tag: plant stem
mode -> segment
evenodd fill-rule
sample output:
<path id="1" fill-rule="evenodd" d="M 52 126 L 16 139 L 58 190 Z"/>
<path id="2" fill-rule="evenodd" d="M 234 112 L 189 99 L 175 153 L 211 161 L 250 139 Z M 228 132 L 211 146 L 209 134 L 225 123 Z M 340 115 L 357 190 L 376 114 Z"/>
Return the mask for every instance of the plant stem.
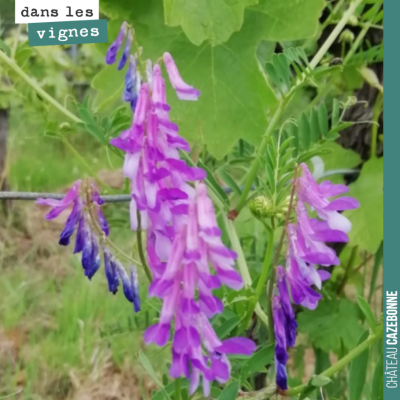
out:
<path id="1" fill-rule="evenodd" d="M 382 338 L 383 334 L 383 325 L 380 325 L 377 329 L 376 333 L 370 335 L 368 339 L 361 343 L 333 365 L 317 376 L 331 377 L 332 376 L 341 370 L 364 351 L 370 347 L 376 342 Z M 274 384 L 268 387 L 256 392 L 240 393 L 236 400 L 244 399 L 251 400 L 267 400 L 276 395 L 278 390 Z M 309 385 L 305 383 L 288 390 L 281 394 L 286 398 L 288 398 L 299 394 Z"/>
<path id="2" fill-rule="evenodd" d="M 348 279 L 351 275 L 354 265 L 358 249 L 358 246 L 354 246 L 351 253 L 346 269 L 345 274 L 338 288 L 337 293 L 339 296 L 343 291 L 345 286 Z"/>
<path id="3" fill-rule="evenodd" d="M 129 256 L 124 252 L 116 245 L 112 242 L 110 238 L 106 236 L 104 232 L 100 226 L 94 213 L 93 208 L 91 204 L 90 194 L 89 192 L 87 182 L 86 184 L 86 199 L 87 209 L 93 226 L 97 233 L 104 241 L 108 246 L 114 249 L 117 253 L 121 255 L 127 260 L 133 264 L 136 265 L 142 266 L 140 262 L 134 259 Z"/>
<path id="4" fill-rule="evenodd" d="M 137 241 L 139 257 L 144 268 L 145 273 L 150 283 L 152 282 L 152 275 L 148 266 L 144 252 L 142 238 L 141 220 L 141 216 L 139 210 L 137 210 L 137 214 L 138 226 L 136 231 L 137 237 Z"/>
<path id="5" fill-rule="evenodd" d="M 257 298 L 259 298 L 262 293 L 267 281 L 269 275 L 271 270 L 272 262 L 272 257 L 274 241 L 274 232 L 275 234 L 274 228 L 270 228 L 269 236 L 267 248 L 263 264 L 262 269 L 257 285 L 256 290 Z"/>
<path id="6" fill-rule="evenodd" d="M 250 275 L 240 242 L 235 228 L 232 220 L 228 219 L 225 213 L 222 213 L 223 217 L 232 246 L 238 255 L 237 261 L 242 278 L 246 287 L 252 287 L 252 279 Z M 267 328 L 268 326 L 268 318 L 262 309 L 258 301 L 254 311 Z"/>
<path id="7" fill-rule="evenodd" d="M 354 359 L 371 346 L 377 341 L 382 338 L 383 334 L 383 325 L 380 325 L 377 329 L 377 333 L 370 335 L 368 339 L 361 343 L 333 365 L 317 376 L 331 377 L 336 373 L 341 370 Z M 307 386 L 307 384 L 303 384 L 293 388 L 285 391 L 285 396 L 293 396 L 301 393 L 303 389 Z"/>
<path id="8" fill-rule="evenodd" d="M 15 61 L 10 58 L 2 51 L 0 51 L 0 59 L 12 69 L 29 85 L 43 98 L 61 112 L 76 123 L 82 122 L 80 118 L 79 118 L 73 114 L 67 109 L 41 88 L 38 83 L 28 76 L 15 62 Z"/>
<path id="9" fill-rule="evenodd" d="M 313 69 L 318 65 L 340 33 L 350 18 L 354 13 L 357 8 L 362 2 L 364 0 L 354 0 L 349 8 L 343 15 L 341 19 L 336 26 L 310 63 L 310 68 Z"/>
<path id="10" fill-rule="evenodd" d="M 371 128 L 371 145 L 370 158 L 376 158 L 378 134 L 378 130 L 379 124 L 377 123 L 382 110 L 383 100 L 383 93 L 379 92 L 373 108 L 373 116 L 372 120 L 377 124 L 373 124 Z"/>
<path id="11" fill-rule="evenodd" d="M 181 393 L 180 382 L 180 378 L 176 378 L 178 379 L 175 379 L 175 388 L 174 395 L 175 393 L 174 400 L 181 400 Z"/>

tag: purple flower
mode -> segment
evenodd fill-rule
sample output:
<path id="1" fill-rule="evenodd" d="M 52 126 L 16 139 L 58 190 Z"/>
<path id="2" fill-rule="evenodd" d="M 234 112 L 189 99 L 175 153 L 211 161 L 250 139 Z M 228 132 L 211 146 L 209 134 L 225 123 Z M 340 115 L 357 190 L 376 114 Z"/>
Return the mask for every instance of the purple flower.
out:
<path id="1" fill-rule="evenodd" d="M 277 280 L 278 294 L 273 297 L 273 315 L 276 340 L 275 353 L 276 383 L 283 390 L 287 390 L 287 380 L 286 363 L 288 358 L 287 347 L 293 347 L 295 343 L 297 325 L 291 304 L 288 287 L 294 303 L 301 305 L 312 310 L 316 308 L 322 296 L 313 288 L 321 289 L 322 282 L 330 278 L 330 274 L 323 270 L 318 270 L 316 265 L 328 266 L 339 264 L 339 260 L 334 250 L 323 242 L 348 242 L 347 234 L 351 227 L 350 222 L 337 211 L 359 207 L 358 201 L 347 196 L 330 201 L 329 198 L 347 192 L 348 188 L 344 185 L 335 185 L 330 182 L 316 183 L 310 172 L 305 164 L 301 164 L 303 175 L 298 179 L 297 186 L 299 199 L 296 206 L 296 224 L 289 224 L 287 228 L 288 243 L 286 263 L 286 271 L 279 265 L 277 269 Z M 319 218 L 309 218 L 305 204 L 316 210 Z"/>
<path id="2" fill-rule="evenodd" d="M 347 233 L 351 230 L 351 224 L 349 220 L 337 211 L 359 208 L 359 203 L 356 199 L 349 197 L 343 197 L 330 201 L 328 199 L 334 196 L 348 192 L 348 187 L 345 185 L 337 185 L 327 181 L 317 184 L 305 163 L 300 165 L 303 171 L 303 176 L 299 178 L 297 183 L 298 187 L 298 193 L 300 200 L 308 204 L 317 211 L 318 215 L 322 220 L 326 221 L 330 229 L 331 229 Z"/>
<path id="3" fill-rule="evenodd" d="M 100 240 L 101 242 L 101 248 L 104 256 L 105 272 L 110 292 L 116 294 L 121 279 L 125 296 L 133 305 L 136 312 L 140 310 L 140 303 L 136 270 L 132 268 L 130 276 L 128 276 L 123 267 L 112 255 L 105 242 L 106 238 L 109 233 L 109 227 L 101 208 L 104 203 L 95 185 L 85 185 L 85 193 L 81 193 L 82 189 L 81 181 L 77 181 L 62 200 L 46 199 L 38 199 L 37 204 L 51 206 L 52 210 L 46 215 L 47 220 L 55 218 L 72 205 L 72 210 L 61 233 L 59 243 L 67 246 L 73 233 L 77 227 L 74 250 L 74 253 L 82 253 L 81 263 L 86 277 L 87 276 L 90 281 L 99 269 L 101 264 L 100 249 Z M 97 226 L 96 231 L 92 228 Z M 89 205 L 87 202 L 87 197 L 89 200 Z"/>
<path id="4" fill-rule="evenodd" d="M 110 65 L 115 63 L 117 54 L 122 44 L 127 32 L 127 24 L 128 23 L 124 22 L 121 26 L 120 31 L 117 37 L 117 38 L 111 45 L 107 51 L 106 56 L 106 63 Z"/>
<path id="5" fill-rule="evenodd" d="M 194 194 L 194 189 L 186 182 L 204 179 L 206 175 L 204 171 L 198 168 L 189 167 L 180 157 L 178 150 L 190 150 L 188 143 L 178 135 L 178 126 L 170 121 L 169 114 L 170 108 L 166 101 L 166 93 L 165 84 L 159 64 L 155 64 L 152 73 L 151 86 L 147 83 L 143 83 L 140 90 L 131 128 L 121 133 L 120 137 L 112 139 L 110 143 L 125 152 L 125 159 L 123 169 L 124 176 L 130 179 L 132 200 L 130 207 L 131 226 L 134 231 L 138 228 L 137 213 L 140 212 L 142 229 L 150 226 L 154 251 L 148 248 L 148 253 L 155 254 L 149 261 L 153 274 L 169 258 L 164 249 L 170 248 L 174 235 L 186 218 L 188 202 Z M 162 245 L 156 244 L 160 240 Z"/>
<path id="6" fill-rule="evenodd" d="M 163 56 L 164 61 L 170 81 L 177 94 L 178 98 L 182 100 L 197 100 L 201 93 L 196 89 L 184 82 L 181 77 L 178 70 L 176 65 L 171 55 L 166 52 Z"/>
<path id="7" fill-rule="evenodd" d="M 164 299 L 159 322 L 146 330 L 144 337 L 145 342 L 164 346 L 169 340 L 173 320 L 175 323 L 175 331 L 173 335 L 171 376 L 176 377 L 183 375 L 190 379 L 190 394 L 194 393 L 202 379 L 204 396 L 209 396 L 210 381 L 226 382 L 230 376 L 230 364 L 226 354 L 241 354 L 250 355 L 255 349 L 255 345 L 251 340 L 244 338 L 236 338 L 220 341 L 208 319 L 223 311 L 223 302 L 212 294 L 212 289 L 219 287 L 222 283 L 239 290 L 243 284 L 240 276 L 233 267 L 236 254 L 224 246 L 221 240 L 221 232 L 217 226 L 214 209 L 204 183 L 197 183 L 195 192 L 188 206 L 187 215 L 181 226 L 180 230 L 173 235 L 172 246 L 168 246 L 171 239 L 165 235 L 163 230 L 153 229 L 148 239 L 148 249 L 153 269 L 154 279 L 149 288 L 149 295 Z M 181 198 L 180 192 L 164 191 L 162 196 Z M 158 248 L 157 243 L 166 243 Z M 211 273 L 210 266 L 215 270 Z"/>
<path id="8" fill-rule="evenodd" d="M 117 69 L 119 70 L 123 69 L 130 54 L 131 47 L 133 39 L 133 35 L 131 30 L 129 29 L 126 41 L 124 48 L 123 53 L 119 62 Z"/>
<path id="9" fill-rule="evenodd" d="M 135 111 L 141 84 L 141 77 L 139 72 L 137 69 L 137 57 L 131 55 L 129 59 L 129 66 L 126 73 L 125 78 L 125 82 L 123 94 L 123 101 L 130 103 L 132 111 Z"/>
<path id="10" fill-rule="evenodd" d="M 136 268 L 131 266 L 130 274 L 129 277 L 125 270 L 120 263 L 116 262 L 116 269 L 122 282 L 124 294 L 127 300 L 133 304 L 135 312 L 139 312 L 141 309 L 139 293 L 139 285 Z"/>
<path id="11" fill-rule="evenodd" d="M 114 294 L 117 292 L 119 284 L 119 277 L 117 269 L 117 262 L 107 247 L 103 245 L 103 251 L 105 268 L 105 272 L 108 283 L 109 291 Z"/>

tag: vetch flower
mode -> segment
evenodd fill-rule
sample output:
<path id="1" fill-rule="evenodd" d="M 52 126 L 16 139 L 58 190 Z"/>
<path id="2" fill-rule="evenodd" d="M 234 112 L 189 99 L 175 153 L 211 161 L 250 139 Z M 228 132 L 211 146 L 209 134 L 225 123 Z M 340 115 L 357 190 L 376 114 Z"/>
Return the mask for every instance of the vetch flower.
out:
<path id="1" fill-rule="evenodd" d="M 190 379 L 190 394 L 194 393 L 202 379 L 204 395 L 208 397 L 211 381 L 226 382 L 230 376 L 230 364 L 226 354 L 241 354 L 250 355 L 255 349 L 255 345 L 251 340 L 244 338 L 236 338 L 220 341 L 208 319 L 223 311 L 222 301 L 212 294 L 212 289 L 218 288 L 222 283 L 235 289 L 240 289 L 243 284 L 240 276 L 233 267 L 236 256 L 234 252 L 225 247 L 221 240 L 221 232 L 217 225 L 213 206 L 204 183 L 197 183 L 195 193 L 188 206 L 188 215 L 180 230 L 175 233 L 169 257 L 163 266 L 159 266 L 149 290 L 149 295 L 160 297 L 163 301 L 159 322 L 149 327 L 146 331 L 144 337 L 145 342 L 163 346 L 168 342 L 173 320 L 175 323 L 172 348 L 172 362 L 170 373 L 175 378 L 183 375 Z M 210 271 L 210 266 L 214 269 L 214 273 Z"/>
<path id="2" fill-rule="evenodd" d="M 275 346 L 275 357 L 276 379 L 277 384 L 281 389 L 286 390 L 287 388 L 287 380 L 286 365 L 288 358 L 287 347 L 293 347 L 295 343 L 297 325 L 291 304 L 287 285 L 285 272 L 282 266 L 278 266 L 277 271 L 277 280 L 278 292 L 273 299 L 273 316 L 275 337 L 276 341 Z"/>
<path id="3" fill-rule="evenodd" d="M 111 45 L 107 51 L 106 56 L 106 63 L 110 65 L 115 63 L 117 54 L 122 44 L 127 32 L 127 23 L 123 22 L 120 29 L 119 33 L 116 39 Z"/>
<path id="4" fill-rule="evenodd" d="M 129 57 L 132 43 L 133 39 L 133 34 L 131 29 L 129 29 L 123 52 L 117 68 L 119 70 L 123 69 L 126 64 L 126 62 Z"/>
<path id="5" fill-rule="evenodd" d="M 329 198 L 348 192 L 348 187 L 344 185 L 333 184 L 329 181 L 325 181 L 320 184 L 317 184 L 306 164 L 300 164 L 304 174 L 299 178 L 297 183 L 298 189 L 298 195 L 301 200 L 309 205 L 317 211 L 318 215 L 322 220 L 326 221 L 330 229 L 341 231 L 345 233 L 349 232 L 351 228 L 351 224 L 349 220 L 337 211 L 341 211 L 358 208 L 360 203 L 355 199 L 350 197 L 343 197 L 330 201 Z"/>
<path id="6" fill-rule="evenodd" d="M 132 200 L 130 206 L 131 229 L 136 230 L 138 226 L 137 216 L 139 212 L 142 230 L 149 228 L 147 245 L 148 249 L 150 268 L 155 276 L 160 268 L 164 266 L 169 256 L 167 249 L 171 249 L 173 239 L 176 231 L 182 224 L 186 218 L 189 200 L 194 196 L 194 190 L 187 182 L 205 179 L 206 173 L 202 169 L 188 166 L 185 161 L 180 159 L 179 149 L 189 151 L 189 145 L 178 133 L 179 127 L 171 121 L 169 115 L 170 108 L 167 104 L 165 82 L 162 76 L 160 65 L 155 63 L 152 71 L 151 86 L 146 82 L 141 85 L 131 127 L 109 142 L 126 153 L 123 168 L 123 175 L 130 179 Z"/>
<path id="7" fill-rule="evenodd" d="M 192 86 L 184 82 L 180 75 L 177 67 L 170 53 L 166 52 L 163 56 L 164 61 L 170 81 L 177 94 L 178 98 L 182 100 L 197 100 L 200 95 L 200 92 Z"/>
<path id="8" fill-rule="evenodd" d="M 105 273 L 108 283 L 109 291 L 114 294 L 117 292 L 121 280 L 125 297 L 133 304 L 135 312 L 140 311 L 140 304 L 137 274 L 136 269 L 132 267 L 130 276 L 128 276 L 124 268 L 119 261 L 115 259 L 106 244 L 106 238 L 109 234 L 109 227 L 106 219 L 100 207 L 104 202 L 94 184 L 87 184 L 83 185 L 81 179 L 75 183 L 62 200 L 47 199 L 39 198 L 36 204 L 45 205 L 52 207 L 51 211 L 46 215 L 46 219 L 53 219 L 57 217 L 68 208 L 72 206 L 72 209 L 60 236 L 59 244 L 66 246 L 70 243 L 70 239 L 76 228 L 76 233 L 74 253 L 82 253 L 81 262 L 85 277 L 86 275 L 90 281 L 101 266 L 100 245 L 104 257 Z M 89 198 L 89 204 L 86 202 Z"/>
<path id="9" fill-rule="evenodd" d="M 277 269 L 277 292 L 273 299 L 273 317 L 276 340 L 275 353 L 276 383 L 283 390 L 287 390 L 287 382 L 286 363 L 288 358 L 287 349 L 295 344 L 297 326 L 291 303 L 290 294 L 294 303 L 312 310 L 316 308 L 322 296 L 315 289 L 321 289 L 322 282 L 330 278 L 330 273 L 316 266 L 320 265 L 326 267 L 333 265 L 339 265 L 339 260 L 334 250 L 326 245 L 325 242 L 348 242 L 347 234 L 351 227 L 350 223 L 339 211 L 355 208 L 359 206 L 358 201 L 350 197 L 344 197 L 328 200 L 349 190 L 346 185 L 335 185 L 328 181 L 317 184 L 315 180 L 305 164 L 300 164 L 304 174 L 295 183 L 297 189 L 298 199 L 296 207 L 296 223 L 288 224 L 287 231 L 288 241 L 286 263 L 286 271 L 279 265 Z M 319 218 L 310 218 L 307 211 L 306 204 L 316 211 Z"/>

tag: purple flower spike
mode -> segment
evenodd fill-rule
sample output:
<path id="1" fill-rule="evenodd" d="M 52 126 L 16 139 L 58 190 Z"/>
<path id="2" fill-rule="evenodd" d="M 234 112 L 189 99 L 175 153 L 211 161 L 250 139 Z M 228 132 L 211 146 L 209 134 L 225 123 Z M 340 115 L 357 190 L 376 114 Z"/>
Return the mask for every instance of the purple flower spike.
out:
<path id="1" fill-rule="evenodd" d="M 175 378 L 184 375 L 191 380 L 190 393 L 194 393 L 202 380 L 204 395 L 208 397 L 211 381 L 222 383 L 229 381 L 231 367 L 226 354 L 238 354 L 251 355 L 257 346 L 251 340 L 244 338 L 233 338 L 220 341 L 208 319 L 223 311 L 223 302 L 212 294 L 212 289 L 220 286 L 221 282 L 240 288 L 243 284 L 240 276 L 233 267 L 236 254 L 224 246 L 221 240 L 221 232 L 216 225 L 216 219 L 214 209 L 204 184 L 198 183 L 194 194 L 190 199 L 186 217 L 177 232 L 153 230 L 148 236 L 148 251 L 150 264 L 155 278 L 149 288 L 150 297 L 156 295 L 164 301 L 159 322 L 146 330 L 144 337 L 146 343 L 154 343 L 163 347 L 169 339 L 172 320 L 175 319 L 175 329 L 172 347 L 173 362 L 169 373 Z M 159 194 L 160 200 L 174 199 L 185 201 L 185 192 L 164 188 Z M 170 233 L 174 233 L 171 248 L 170 241 Z M 211 274 L 210 267 L 214 268 L 215 274 Z M 156 246 L 162 242 L 160 249 Z"/>
<path id="2" fill-rule="evenodd" d="M 110 65 L 115 63 L 117 54 L 121 46 L 126 35 L 127 29 L 127 24 L 128 23 L 124 22 L 121 26 L 120 31 L 117 37 L 117 38 L 111 45 L 107 51 L 106 56 L 106 63 Z"/>
<path id="3" fill-rule="evenodd" d="M 104 257 L 105 273 L 108 283 L 109 291 L 114 294 L 116 293 L 121 279 L 126 297 L 133 305 L 136 312 L 140 310 L 140 301 L 138 289 L 138 282 L 136 270 L 132 268 L 130 276 L 128 276 L 122 266 L 114 257 L 106 245 L 105 241 L 109 233 L 109 227 L 105 217 L 100 206 L 104 203 L 95 185 L 91 184 L 85 187 L 90 193 L 80 193 L 81 185 L 81 181 L 77 181 L 62 200 L 44 199 L 38 199 L 38 204 L 47 205 L 53 207 L 47 217 L 54 218 L 71 205 L 73 205 L 72 210 L 61 233 L 59 244 L 64 246 L 69 244 L 71 237 L 77 226 L 74 250 L 74 254 L 82 253 L 81 263 L 86 277 L 91 280 L 100 267 L 101 263 L 99 239 L 101 242 L 101 246 Z M 101 228 L 102 233 L 92 229 L 97 226 Z M 87 204 L 87 194 L 90 194 L 89 199 L 89 204 Z M 92 209 L 88 213 L 88 208 Z"/>
<path id="4" fill-rule="evenodd" d="M 167 52 L 163 54 L 163 58 L 169 77 L 171 83 L 176 92 L 179 99 L 182 100 L 197 100 L 201 93 L 196 89 L 184 82 L 181 77 L 178 70 L 176 65 L 171 55 Z"/>

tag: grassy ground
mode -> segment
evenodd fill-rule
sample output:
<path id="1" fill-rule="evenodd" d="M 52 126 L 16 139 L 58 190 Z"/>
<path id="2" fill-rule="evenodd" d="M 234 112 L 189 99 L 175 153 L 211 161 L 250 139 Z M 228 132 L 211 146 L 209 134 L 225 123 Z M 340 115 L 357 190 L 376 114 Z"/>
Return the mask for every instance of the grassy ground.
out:
<path id="1" fill-rule="evenodd" d="M 143 311 L 136 315 L 131 306 L 119 291 L 116 296 L 108 293 L 104 272 L 100 270 L 90 283 L 84 276 L 79 258 L 72 255 L 72 249 L 58 246 L 58 237 L 63 221 L 48 222 L 44 220 L 45 208 L 40 208 L 31 202 L 14 202 L 8 217 L 0 213 L 0 397 L 18 393 L 7 398 L 26 399 L 132 399 L 148 398 L 154 386 L 138 363 L 137 352 L 143 347 L 142 332 L 155 316 L 155 312 L 148 303 L 143 302 Z M 9 141 L 9 176 L 12 189 L 39 191 L 62 191 L 84 173 L 81 166 L 71 154 L 55 139 L 43 136 L 44 127 L 40 119 L 19 110 L 11 115 L 11 129 Z M 120 172 L 111 172 L 106 155 L 99 150 L 90 138 L 76 137 L 71 140 L 89 165 L 114 187 L 122 183 Z M 131 252 L 134 235 L 129 229 L 127 207 L 107 206 L 105 211 L 112 225 L 112 237 L 127 252 Z M 146 353 L 150 360 L 154 359 L 159 373 L 165 370 L 164 358 L 156 348 L 147 348 Z M 145 276 L 140 274 L 141 290 L 144 299 L 147 288 Z"/>

